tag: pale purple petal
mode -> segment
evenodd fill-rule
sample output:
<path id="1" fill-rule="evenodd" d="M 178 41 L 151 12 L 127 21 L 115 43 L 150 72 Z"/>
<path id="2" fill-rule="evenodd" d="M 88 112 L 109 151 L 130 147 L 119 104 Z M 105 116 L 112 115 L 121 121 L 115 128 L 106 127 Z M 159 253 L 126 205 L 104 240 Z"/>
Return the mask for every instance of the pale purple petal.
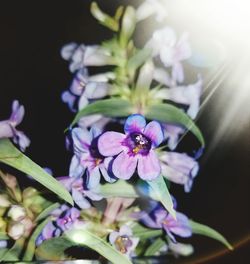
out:
<path id="1" fill-rule="evenodd" d="M 9 138 L 14 136 L 14 131 L 11 125 L 10 125 L 8 121 L 1 121 L 0 124 L 0 138 Z"/>
<path id="2" fill-rule="evenodd" d="M 69 176 L 72 177 L 78 178 L 78 177 L 82 176 L 85 170 L 85 168 L 80 162 L 80 160 L 75 154 L 72 158 L 70 165 L 69 172 Z"/>
<path id="3" fill-rule="evenodd" d="M 101 164 L 99 167 L 100 171 L 101 171 L 102 175 L 107 182 L 112 183 L 116 181 L 117 180 L 113 177 L 111 176 L 114 176 L 109 174 L 111 173 L 108 173 L 108 171 L 109 166 L 108 164 L 106 168 L 106 166 L 107 165 Z M 107 160 L 109 158 L 104 159 Z M 106 164 L 108 163 L 106 160 L 106 163 Z M 109 159 L 112 160 L 112 158 Z"/>
<path id="4" fill-rule="evenodd" d="M 174 63 L 172 69 L 172 76 L 173 80 L 178 81 L 176 82 L 182 83 L 184 80 L 184 73 L 182 64 L 178 61 Z"/>
<path id="5" fill-rule="evenodd" d="M 94 190 L 88 190 L 84 191 L 84 195 L 93 201 L 99 201 L 104 198 L 99 194 L 96 192 L 95 191 L 97 190 L 92 189 Z"/>
<path id="6" fill-rule="evenodd" d="M 153 180 L 157 178 L 160 174 L 161 170 L 161 168 L 159 160 L 157 156 L 153 150 L 150 150 L 148 154 L 144 156 L 140 155 L 139 157 L 138 166 L 138 176 L 144 180 Z"/>
<path id="7" fill-rule="evenodd" d="M 24 106 L 20 105 L 18 101 L 16 99 L 14 102 L 13 100 L 12 107 L 12 113 L 10 118 L 10 122 L 12 122 L 14 126 L 16 126 L 21 123 L 21 122 L 23 119 L 25 112 Z"/>
<path id="8" fill-rule="evenodd" d="M 179 138 L 180 135 L 184 133 L 184 129 L 182 127 L 174 125 L 166 124 L 164 124 L 164 131 L 165 137 L 168 141 L 168 147 L 172 150 L 174 150 L 177 146 Z"/>
<path id="9" fill-rule="evenodd" d="M 64 46 L 63 47 L 61 50 L 61 55 L 64 60 L 69 60 L 72 56 L 74 52 L 78 45 L 75 43 L 71 43 L 67 44 Z"/>
<path id="10" fill-rule="evenodd" d="M 120 236 L 119 232 L 114 231 L 110 233 L 109 237 L 109 241 L 113 246 L 115 243 L 116 239 Z"/>
<path id="11" fill-rule="evenodd" d="M 141 215 L 140 221 L 147 226 L 153 228 L 161 229 L 162 228 L 162 224 L 160 222 L 160 224 L 153 220 L 147 213 L 143 212 Z"/>
<path id="12" fill-rule="evenodd" d="M 90 134 L 92 135 L 92 139 L 94 139 L 101 135 L 102 131 L 100 128 L 95 125 L 93 125 L 90 130 Z"/>
<path id="13" fill-rule="evenodd" d="M 112 166 L 112 170 L 114 174 L 117 178 L 120 178 L 126 180 L 131 178 L 134 173 L 136 169 L 138 156 L 132 156 L 128 155 L 125 151 L 122 151 L 114 160 Z"/>
<path id="14" fill-rule="evenodd" d="M 53 237 L 53 232 L 54 232 L 56 228 L 55 227 L 52 223 L 53 222 L 49 222 L 44 228 L 42 232 L 43 239 L 49 239 Z"/>
<path id="15" fill-rule="evenodd" d="M 101 155 L 106 156 L 114 156 L 118 154 L 126 148 L 122 145 L 122 143 L 125 139 L 125 135 L 121 133 L 108 131 L 101 135 L 98 141 L 98 149 Z"/>
<path id="16" fill-rule="evenodd" d="M 87 152 L 89 151 L 89 147 L 91 144 L 91 140 L 92 140 L 90 132 L 85 128 L 74 128 L 72 131 L 72 136 L 74 144 L 74 149 L 77 151 L 83 152 Z"/>
<path id="17" fill-rule="evenodd" d="M 152 142 L 155 147 L 159 145 L 160 145 L 164 138 L 163 131 L 161 126 L 159 122 L 155 121 L 151 121 L 151 122 L 147 124 L 144 131 L 143 130 L 143 134 L 149 138 Z"/>
<path id="18" fill-rule="evenodd" d="M 128 117 L 125 123 L 124 128 L 125 133 L 127 134 L 135 132 L 142 132 L 146 125 L 146 121 L 144 117 L 142 115 L 138 114 L 133 114 Z"/>
<path id="19" fill-rule="evenodd" d="M 87 176 L 88 180 L 87 179 L 88 184 L 87 182 L 87 187 L 90 189 L 92 189 L 98 186 L 100 182 L 100 177 L 101 177 L 99 168 L 98 166 L 93 169 L 89 169 L 87 170 L 88 172 Z"/>
<path id="20" fill-rule="evenodd" d="M 155 216 L 155 220 L 157 224 L 157 225 L 161 226 L 163 222 L 166 218 L 168 214 L 166 210 L 164 209 L 158 209 L 157 211 L 156 209 L 154 216 Z"/>
<path id="21" fill-rule="evenodd" d="M 108 95 L 110 90 L 110 85 L 108 83 L 102 82 L 88 82 L 85 89 L 84 94 L 88 99 L 97 99 L 102 98 Z"/>
<path id="22" fill-rule="evenodd" d="M 68 106 L 71 111 L 75 111 L 74 106 L 76 100 L 76 96 L 72 94 L 68 91 L 64 91 L 61 96 L 61 98 L 63 102 L 68 104 Z"/>
<path id="23" fill-rule="evenodd" d="M 88 199 L 84 198 L 83 194 L 75 189 L 72 189 L 72 197 L 75 202 L 81 209 L 85 209 L 90 208 L 90 203 L 86 200 Z"/>
<path id="24" fill-rule="evenodd" d="M 124 225 L 120 227 L 120 232 L 119 230 L 120 236 L 132 236 L 132 231 L 130 227 L 126 225 Z"/>
<path id="25" fill-rule="evenodd" d="M 79 111 L 85 108 L 89 103 L 89 102 L 84 93 L 83 93 L 80 98 L 78 104 L 78 109 Z"/>
<path id="26" fill-rule="evenodd" d="M 20 131 L 16 131 L 15 136 L 17 139 L 17 141 L 14 137 L 14 142 L 18 144 L 19 145 L 21 150 L 24 151 L 25 151 L 25 150 L 30 144 L 30 140 L 24 133 Z"/>

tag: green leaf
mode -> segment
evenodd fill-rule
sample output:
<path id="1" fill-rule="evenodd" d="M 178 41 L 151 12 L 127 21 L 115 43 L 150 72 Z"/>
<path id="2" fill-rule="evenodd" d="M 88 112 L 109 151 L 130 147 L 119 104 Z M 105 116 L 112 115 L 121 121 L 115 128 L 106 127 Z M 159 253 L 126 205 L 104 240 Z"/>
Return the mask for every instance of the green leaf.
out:
<path id="1" fill-rule="evenodd" d="M 117 250 L 103 239 L 100 238 L 94 234 L 90 232 L 85 229 L 74 229 L 76 230 L 71 230 L 66 232 L 67 237 L 71 240 L 77 244 L 83 245 L 88 247 L 94 250 L 107 259 L 113 263 L 126 264 L 132 264 L 128 258 Z"/>
<path id="2" fill-rule="evenodd" d="M 9 236 L 4 232 L 0 232 L 0 240 L 8 240 L 9 238 Z"/>
<path id="3" fill-rule="evenodd" d="M 46 225 L 46 224 L 52 219 L 48 218 L 43 221 L 43 222 L 38 225 L 32 234 L 27 245 L 23 258 L 24 261 L 31 261 L 33 258 L 35 251 L 36 245 L 35 243 L 38 236 L 39 236 L 43 229 Z"/>
<path id="4" fill-rule="evenodd" d="M 136 51 L 136 53 L 128 60 L 127 67 L 129 74 L 129 75 L 133 75 L 134 71 L 135 71 L 148 60 L 151 54 L 151 50 L 146 48 L 144 48 L 144 49 Z"/>
<path id="5" fill-rule="evenodd" d="M 144 254 L 144 256 L 154 256 L 156 252 L 157 253 L 166 243 L 167 242 L 162 239 L 162 238 L 157 238 L 147 249 Z"/>
<path id="6" fill-rule="evenodd" d="M 176 213 L 173 206 L 173 202 L 171 196 L 169 192 L 166 184 L 162 175 L 161 174 L 158 178 L 152 181 L 146 181 L 150 187 L 152 189 L 149 191 L 149 195 L 152 199 L 160 201 L 162 204 L 171 215 L 175 218 L 176 218 Z"/>
<path id="7" fill-rule="evenodd" d="M 92 2 L 90 10 L 92 14 L 100 23 L 101 24 L 110 29 L 116 32 L 119 30 L 119 21 L 116 19 L 119 18 L 120 18 L 121 14 L 119 13 L 123 10 L 119 9 L 118 13 L 115 14 L 115 18 L 113 18 L 107 14 L 105 13 L 101 10 L 96 2 Z"/>
<path id="8" fill-rule="evenodd" d="M 52 261 L 61 260 L 67 260 L 69 257 L 65 254 L 65 250 L 69 248 L 77 245 L 71 241 L 70 241 L 65 237 L 61 237 L 53 238 L 45 241 L 39 246 L 37 247 L 35 251 L 36 259 L 41 260 L 48 260 Z"/>
<path id="9" fill-rule="evenodd" d="M 107 183 L 99 186 L 98 193 L 100 193 L 103 197 L 107 198 L 112 197 L 117 197 L 130 198 L 134 198 L 138 197 L 138 194 L 133 186 L 126 181 L 122 180 L 118 180 L 117 182 L 113 183 Z"/>
<path id="10" fill-rule="evenodd" d="M 148 119 L 161 121 L 162 122 L 177 124 L 184 126 L 194 134 L 200 142 L 203 148 L 205 146 L 205 142 L 201 132 L 200 129 L 199 129 L 188 115 L 178 108 L 170 104 L 156 104 L 158 105 L 153 105 L 148 108 L 146 113 L 145 115 Z"/>
<path id="11" fill-rule="evenodd" d="M 135 236 L 140 238 L 140 240 L 144 240 L 150 238 L 160 236 L 163 234 L 162 230 L 157 230 L 148 228 L 141 225 L 137 223 L 135 223 L 132 227 L 134 237 Z"/>
<path id="12" fill-rule="evenodd" d="M 20 259 L 19 257 L 23 249 L 24 244 L 25 240 L 24 238 L 21 238 L 17 240 L 16 241 L 12 247 L 6 252 L 3 254 L 2 255 L 0 259 L 0 264 L 1 262 L 2 261 L 18 261 Z"/>
<path id="13" fill-rule="evenodd" d="M 72 205 L 73 205 L 73 200 L 71 196 L 64 186 L 51 176 L 45 170 L 35 163 L 21 152 L 7 139 L 0 139 L 0 161 L 21 171 L 31 176 L 37 181 L 56 194 L 64 200 Z"/>
<path id="14" fill-rule="evenodd" d="M 51 205 L 44 210 L 39 214 L 35 220 L 37 222 L 43 219 L 48 216 L 51 212 L 60 206 L 60 204 L 59 203 L 55 203 Z"/>
<path id="15" fill-rule="evenodd" d="M 214 239 L 220 242 L 226 246 L 229 250 L 233 250 L 233 248 L 231 244 L 218 232 L 210 227 L 207 226 L 193 221 L 191 220 L 189 220 L 190 226 L 191 224 L 192 231 L 194 234 L 198 234 L 206 236 Z"/>
<path id="16" fill-rule="evenodd" d="M 78 113 L 72 123 L 71 126 L 75 125 L 79 120 L 81 117 L 94 114 L 101 114 L 105 116 L 112 117 L 123 117 L 127 116 L 132 113 L 132 105 L 128 101 L 121 99 L 111 98 L 113 99 L 100 100 L 95 102 L 88 105 L 80 111 Z"/>

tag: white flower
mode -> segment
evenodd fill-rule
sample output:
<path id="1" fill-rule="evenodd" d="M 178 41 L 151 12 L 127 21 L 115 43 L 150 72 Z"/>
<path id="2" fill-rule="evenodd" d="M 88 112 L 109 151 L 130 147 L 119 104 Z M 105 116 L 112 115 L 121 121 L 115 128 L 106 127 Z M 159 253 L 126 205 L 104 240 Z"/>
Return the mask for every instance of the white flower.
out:
<path id="1" fill-rule="evenodd" d="M 20 223 L 16 223 L 10 227 L 8 231 L 8 235 L 15 240 L 19 239 L 23 234 L 24 236 L 25 231 L 25 227 L 24 224 Z"/>
<path id="2" fill-rule="evenodd" d="M 167 67 L 172 67 L 172 78 L 179 82 L 183 82 L 184 78 L 183 65 L 182 67 L 181 61 L 185 60 L 191 57 L 191 49 L 188 40 L 188 33 L 183 33 L 178 41 L 174 30 L 169 27 L 165 27 L 154 32 L 153 36 L 146 45 L 147 48 L 151 48 L 153 56 L 159 56 L 163 64 Z"/>
<path id="3" fill-rule="evenodd" d="M 167 16 L 168 12 L 167 14 L 166 6 L 163 0 L 145 0 L 138 8 L 136 11 L 136 17 L 137 21 L 140 21 L 145 19 L 155 14 L 156 18 L 156 19 L 158 22 L 162 22 Z"/>
<path id="4" fill-rule="evenodd" d="M 26 213 L 26 212 L 24 208 L 18 205 L 12 205 L 9 211 L 8 210 L 8 215 L 11 219 L 15 221 L 19 221 L 23 219 L 24 217 L 25 219 Z"/>

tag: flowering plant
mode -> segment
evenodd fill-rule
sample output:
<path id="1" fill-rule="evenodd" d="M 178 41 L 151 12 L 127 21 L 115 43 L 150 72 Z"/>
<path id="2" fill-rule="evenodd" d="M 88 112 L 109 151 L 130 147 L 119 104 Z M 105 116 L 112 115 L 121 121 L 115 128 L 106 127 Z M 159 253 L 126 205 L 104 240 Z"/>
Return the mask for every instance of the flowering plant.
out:
<path id="1" fill-rule="evenodd" d="M 62 260 L 74 257 L 70 250 L 75 247 L 90 248 L 114 263 L 130 263 L 136 257 L 169 254 L 187 256 L 194 252 L 192 245 L 180 243 L 179 238 L 187 238 L 195 234 L 199 234 L 211 237 L 221 242 L 230 249 L 232 248 L 225 238 L 216 231 L 209 227 L 191 220 L 185 215 L 177 210 L 177 202 L 169 191 L 171 183 L 183 185 L 185 192 L 190 192 L 194 180 L 199 170 L 198 162 L 205 145 L 202 133 L 193 121 L 198 114 L 202 89 L 202 78 L 199 74 L 195 83 L 186 84 L 183 63 L 192 55 L 187 32 L 177 38 L 175 31 L 168 26 L 157 30 L 142 48 L 136 47 L 133 40 L 133 34 L 138 23 L 150 16 L 154 15 L 157 21 L 161 21 L 167 15 L 161 0 L 147 0 L 136 9 L 131 6 L 118 8 L 114 16 L 104 13 L 95 2 L 91 4 L 91 12 L 100 23 L 114 32 L 114 37 L 100 45 L 88 45 L 72 43 L 65 45 L 61 51 L 62 58 L 69 62 L 69 69 L 74 76 L 68 91 L 62 92 L 62 99 L 76 115 L 66 132 L 66 147 L 72 154 L 68 175 L 54 178 L 51 171 L 42 168 L 22 153 L 30 143 L 29 138 L 15 127 L 21 123 L 24 116 L 24 107 L 17 101 L 13 101 L 11 118 L 0 122 L 0 161 L 21 171 L 33 178 L 57 196 L 48 195 L 33 188 L 20 186 L 21 180 L 7 173 L 0 172 L 0 261 Z M 197 138 L 200 146 L 193 155 L 177 152 L 177 146 L 188 130 Z M 92 75 L 89 68 L 95 66 L 107 71 Z M 12 144 L 9 138 L 20 146 L 21 152 Z"/>

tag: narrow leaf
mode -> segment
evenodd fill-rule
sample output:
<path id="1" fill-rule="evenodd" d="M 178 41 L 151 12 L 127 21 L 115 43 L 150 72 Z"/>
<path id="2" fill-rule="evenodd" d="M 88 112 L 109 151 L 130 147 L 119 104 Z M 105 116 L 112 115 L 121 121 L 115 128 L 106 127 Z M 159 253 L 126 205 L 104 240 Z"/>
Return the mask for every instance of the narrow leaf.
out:
<path id="1" fill-rule="evenodd" d="M 31 176 L 37 181 L 56 194 L 64 200 L 72 205 L 73 205 L 73 200 L 71 196 L 61 183 L 60 183 L 50 175 L 42 168 L 26 156 L 21 152 L 7 139 L 0 139 L 0 161 L 17 169 Z"/>
<path id="2" fill-rule="evenodd" d="M 156 252 L 157 253 L 166 243 L 167 242 L 162 239 L 162 238 L 158 238 L 149 246 L 144 254 L 144 256 L 154 256 Z"/>
<path id="3" fill-rule="evenodd" d="M 171 215 L 175 218 L 176 218 L 176 213 L 173 206 L 173 202 L 171 196 L 169 192 L 166 184 L 162 175 L 155 180 L 151 181 L 147 181 L 148 185 L 150 186 L 151 190 L 149 193 L 150 197 L 161 202 L 162 204 Z"/>
<path id="4" fill-rule="evenodd" d="M 132 106 L 128 101 L 121 99 L 111 98 L 113 99 L 100 100 L 88 105 L 80 111 L 78 113 L 72 123 L 71 126 L 75 125 L 79 120 L 81 117 L 94 114 L 99 114 L 110 117 L 124 117 L 132 113 Z"/>
<path id="5" fill-rule="evenodd" d="M 184 126 L 186 128 L 192 132 L 197 138 L 200 142 L 203 148 L 205 146 L 205 142 L 202 134 L 200 130 L 195 124 L 192 120 L 185 112 L 170 104 L 156 104 L 158 105 L 153 105 L 148 108 L 146 113 L 145 115 L 148 119 L 152 119 L 157 120 L 161 122 L 171 123 Z"/>
<path id="6" fill-rule="evenodd" d="M 139 50 L 128 60 L 127 67 L 130 74 L 130 75 L 137 69 L 146 62 L 149 58 L 151 54 L 151 50 L 149 49 L 143 48 L 145 49 Z"/>
<path id="7" fill-rule="evenodd" d="M 218 232 L 210 227 L 207 226 L 193 221 L 191 220 L 189 220 L 189 222 L 191 226 L 192 230 L 194 234 L 198 234 L 206 236 L 214 239 L 220 242 L 226 246 L 229 250 L 233 250 L 233 248 L 231 244 Z"/>
<path id="8" fill-rule="evenodd" d="M 26 250 L 24 254 L 23 259 L 25 261 L 31 261 L 33 258 L 35 251 L 36 245 L 35 243 L 37 238 L 40 234 L 45 226 L 45 225 L 52 219 L 48 218 L 43 221 L 43 222 L 39 224 L 32 234 L 27 245 Z"/>
<path id="9" fill-rule="evenodd" d="M 124 255 L 118 251 L 103 239 L 100 238 L 94 234 L 90 232 L 85 229 L 74 229 L 76 230 L 71 230 L 67 232 L 66 231 L 67 238 L 71 240 L 77 244 L 83 245 L 88 247 L 94 250 L 113 263 L 126 264 L 131 264 L 130 260 Z"/>
<path id="10" fill-rule="evenodd" d="M 137 223 L 135 223 L 132 227 L 133 233 L 135 237 L 139 237 L 141 241 L 149 238 L 160 236 L 163 234 L 162 230 L 157 230 L 148 228 L 141 225 Z"/>
<path id="11" fill-rule="evenodd" d="M 48 216 L 51 212 L 60 206 L 60 204 L 59 203 L 55 203 L 53 204 L 48 207 L 43 211 L 39 214 L 35 220 L 37 222 L 43 219 Z"/>
<path id="12" fill-rule="evenodd" d="M 101 185 L 100 186 L 98 192 L 101 195 L 106 198 L 113 197 L 117 197 L 130 198 L 134 198 L 138 197 L 138 195 L 134 187 L 126 181 L 122 180 L 118 180 L 117 182 L 113 183 L 108 183 Z"/>

